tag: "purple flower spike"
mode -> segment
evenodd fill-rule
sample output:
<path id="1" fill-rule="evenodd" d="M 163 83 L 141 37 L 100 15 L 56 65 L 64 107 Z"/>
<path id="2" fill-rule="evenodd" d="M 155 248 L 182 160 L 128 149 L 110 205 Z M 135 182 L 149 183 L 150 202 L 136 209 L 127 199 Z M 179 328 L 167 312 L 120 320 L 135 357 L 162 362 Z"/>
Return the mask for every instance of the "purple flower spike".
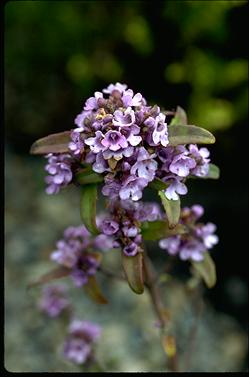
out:
<path id="1" fill-rule="evenodd" d="M 73 338 L 65 341 L 63 354 L 65 358 L 72 362 L 76 364 L 84 364 L 90 356 L 91 354 L 91 346 L 84 341 L 84 339 L 77 338 Z"/>

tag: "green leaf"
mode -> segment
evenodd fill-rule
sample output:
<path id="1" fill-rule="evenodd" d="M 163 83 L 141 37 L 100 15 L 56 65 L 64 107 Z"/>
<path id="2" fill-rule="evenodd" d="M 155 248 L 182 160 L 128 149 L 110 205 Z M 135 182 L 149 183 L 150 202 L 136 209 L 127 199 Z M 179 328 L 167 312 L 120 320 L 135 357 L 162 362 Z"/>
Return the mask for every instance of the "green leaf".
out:
<path id="1" fill-rule="evenodd" d="M 39 154 L 58 153 L 64 153 L 69 152 L 68 145 L 71 139 L 70 140 L 70 135 L 71 131 L 67 131 L 63 132 L 49 135 L 43 138 L 39 139 L 32 144 L 30 151 L 31 154 Z"/>
<path id="2" fill-rule="evenodd" d="M 203 177 L 200 178 L 207 179 L 219 179 L 220 175 L 220 171 L 219 167 L 214 164 L 209 164 L 209 171 L 207 175 Z"/>
<path id="3" fill-rule="evenodd" d="M 187 125 L 187 116 L 185 111 L 179 106 L 178 105 L 175 114 L 170 123 L 170 125 Z"/>
<path id="4" fill-rule="evenodd" d="M 89 231 L 91 233 L 95 235 L 99 234 L 99 232 L 96 226 L 96 212 L 97 190 L 97 185 L 95 184 L 86 184 L 88 185 L 84 185 L 81 189 L 80 208 L 80 212 L 81 218 L 84 224 Z"/>
<path id="5" fill-rule="evenodd" d="M 216 283 L 216 270 L 215 265 L 213 260 L 208 252 L 204 252 L 204 260 L 199 262 L 196 262 L 192 261 L 191 263 L 194 269 L 194 270 L 196 274 L 201 276 L 208 288 L 212 288 Z"/>
<path id="6" fill-rule="evenodd" d="M 100 304 L 107 304 L 108 302 L 106 298 L 104 297 L 98 284 L 95 276 L 91 276 L 88 278 L 88 282 L 84 285 L 84 289 L 85 291 L 92 300 Z"/>
<path id="7" fill-rule="evenodd" d="M 164 192 L 165 191 L 159 191 L 158 194 L 160 197 L 166 213 L 170 229 L 174 228 L 179 221 L 181 209 L 180 206 L 180 199 L 176 200 L 169 200 L 166 196 Z"/>
<path id="8" fill-rule="evenodd" d="M 187 233 L 187 231 L 185 226 L 181 224 L 177 224 L 173 229 L 170 229 L 167 221 L 159 220 L 158 221 L 150 222 L 146 222 L 142 223 L 141 229 L 143 238 L 145 240 L 149 240 L 154 241 L 169 237 L 174 235 Z"/>
<path id="9" fill-rule="evenodd" d="M 28 289 L 30 288 L 38 285 L 47 283 L 56 279 L 62 278 L 67 276 L 70 274 L 71 270 L 65 267 L 60 266 L 52 270 L 47 273 L 42 275 L 41 277 L 36 280 L 33 281 L 28 284 Z"/>
<path id="10" fill-rule="evenodd" d="M 210 132 L 203 128 L 192 125 L 169 125 L 168 128 L 169 144 L 167 145 L 172 146 L 188 144 L 212 144 L 215 142 L 215 138 Z"/>
<path id="11" fill-rule="evenodd" d="M 82 185 L 94 183 L 99 183 L 103 181 L 103 176 L 92 171 L 87 168 L 86 168 L 79 171 L 75 174 L 75 178 L 76 182 Z"/>
<path id="12" fill-rule="evenodd" d="M 143 254 L 141 253 L 136 254 L 138 255 L 132 256 L 126 256 L 122 251 L 122 263 L 125 274 L 126 277 L 130 287 L 134 292 L 138 294 L 142 294 L 144 290 L 144 286 L 143 265 Z"/>
<path id="13" fill-rule="evenodd" d="M 150 187 L 157 190 L 157 191 L 161 190 L 165 190 L 169 185 L 164 182 L 160 179 L 159 178 L 155 178 L 152 182 L 149 183 L 149 187 Z"/>

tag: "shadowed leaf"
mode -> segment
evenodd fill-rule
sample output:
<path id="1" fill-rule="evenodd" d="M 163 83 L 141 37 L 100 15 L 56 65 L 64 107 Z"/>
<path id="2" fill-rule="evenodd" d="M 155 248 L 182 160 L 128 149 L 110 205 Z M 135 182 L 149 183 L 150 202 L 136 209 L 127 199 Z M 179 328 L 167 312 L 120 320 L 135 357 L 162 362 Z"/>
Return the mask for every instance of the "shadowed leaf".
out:
<path id="1" fill-rule="evenodd" d="M 84 289 L 85 291 L 91 299 L 97 303 L 102 304 L 107 304 L 108 302 L 106 298 L 104 297 L 102 293 L 95 277 L 96 276 L 92 276 L 88 278 L 88 280 L 87 284 L 84 285 Z"/>
<path id="2" fill-rule="evenodd" d="M 176 200 L 170 200 L 168 199 L 163 191 L 159 191 L 158 194 L 160 197 L 166 213 L 169 225 L 169 228 L 174 228 L 179 221 L 181 208 L 180 207 L 180 199 Z"/>
<path id="3" fill-rule="evenodd" d="M 159 178 L 155 178 L 152 182 L 149 183 L 149 187 L 150 187 L 157 190 L 157 191 L 161 190 L 165 190 L 169 185 L 164 182 L 160 179 Z"/>
<path id="4" fill-rule="evenodd" d="M 141 253 L 136 254 L 138 255 L 132 256 L 126 256 L 123 252 L 122 255 L 122 263 L 126 277 L 130 287 L 134 292 L 138 294 L 142 294 L 144 290 L 144 286 L 143 267 L 143 254 Z"/>
<path id="5" fill-rule="evenodd" d="M 75 174 L 75 178 L 76 182 L 82 185 L 94 183 L 99 183 L 103 181 L 103 176 L 94 172 L 88 168 L 86 168 L 79 171 Z"/>
<path id="6" fill-rule="evenodd" d="M 161 220 L 157 220 L 159 221 L 149 222 L 144 222 L 142 225 L 142 235 L 144 239 L 145 240 L 149 240 L 154 241 L 169 237 L 178 234 L 183 234 L 187 232 L 186 228 L 183 224 L 178 224 L 172 229 L 169 228 L 169 224 L 165 221 Z"/>
<path id="7" fill-rule="evenodd" d="M 40 278 L 29 283 L 27 288 L 29 289 L 30 288 L 38 285 L 47 283 L 51 281 L 65 277 L 69 275 L 71 271 L 70 269 L 60 266 L 62 267 L 58 267 L 43 275 Z"/>
<path id="8" fill-rule="evenodd" d="M 49 135 L 43 138 L 39 139 L 32 144 L 30 151 L 31 154 L 39 154 L 58 153 L 65 153 L 69 152 L 68 145 L 71 139 L 70 140 L 70 135 L 71 131 L 67 131 L 63 132 Z"/>
<path id="9" fill-rule="evenodd" d="M 197 274 L 201 276 L 208 288 L 212 288 L 216 283 L 216 270 L 215 265 L 213 260 L 208 252 L 204 252 L 204 260 L 200 262 L 191 262 L 194 269 Z"/>
<path id="10" fill-rule="evenodd" d="M 90 233 L 95 234 L 95 235 L 100 233 L 99 232 L 96 226 L 96 212 L 97 190 L 97 185 L 95 184 L 86 184 L 88 185 L 84 185 L 81 189 L 80 208 L 80 213 L 83 223 L 89 231 Z"/>
<path id="11" fill-rule="evenodd" d="M 168 125 L 169 146 L 183 145 L 186 144 L 212 144 L 215 142 L 215 138 L 210 132 L 203 128 L 192 125 Z"/>

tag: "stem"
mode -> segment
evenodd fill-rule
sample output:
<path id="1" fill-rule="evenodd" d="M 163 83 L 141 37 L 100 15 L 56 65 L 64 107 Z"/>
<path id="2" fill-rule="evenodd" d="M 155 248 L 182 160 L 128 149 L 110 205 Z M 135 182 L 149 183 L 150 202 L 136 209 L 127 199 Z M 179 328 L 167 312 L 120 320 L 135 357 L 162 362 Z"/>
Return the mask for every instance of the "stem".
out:
<path id="1" fill-rule="evenodd" d="M 169 319 L 165 315 L 165 309 L 162 300 L 159 288 L 157 282 L 155 270 L 153 264 L 144 250 L 144 263 L 145 283 L 150 295 L 154 310 L 159 320 L 161 329 L 162 335 L 166 332 L 166 328 L 170 325 Z M 171 371 L 175 372 L 179 371 L 178 364 L 178 357 L 177 352 L 172 356 L 168 356 L 168 367 Z"/>

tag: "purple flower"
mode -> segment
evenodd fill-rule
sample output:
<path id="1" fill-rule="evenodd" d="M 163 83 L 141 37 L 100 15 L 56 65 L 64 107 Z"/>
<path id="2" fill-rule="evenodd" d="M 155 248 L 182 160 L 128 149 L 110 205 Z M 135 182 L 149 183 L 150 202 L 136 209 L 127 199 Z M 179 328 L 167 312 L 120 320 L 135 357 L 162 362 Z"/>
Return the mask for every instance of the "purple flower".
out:
<path id="1" fill-rule="evenodd" d="M 214 234 L 213 234 L 216 229 L 215 225 L 211 223 L 205 225 L 201 223 L 196 223 L 197 219 L 203 214 L 203 209 L 200 205 L 195 205 L 190 208 L 187 207 L 182 209 L 180 218 L 180 222 L 186 225 L 188 229 L 188 233 L 186 234 L 173 236 L 159 241 L 159 245 L 162 249 L 166 249 L 170 255 L 178 255 L 180 259 L 185 260 L 192 260 L 197 262 L 202 261 L 204 257 L 204 253 L 218 243 L 218 237 Z"/>
<path id="2" fill-rule="evenodd" d="M 128 147 L 124 149 L 122 149 L 115 151 L 109 149 L 104 151 L 103 154 L 104 159 L 106 159 L 107 160 L 112 158 L 116 160 L 117 161 L 121 160 L 124 157 L 128 157 L 132 156 L 133 152 L 134 152 L 134 148 L 132 147 Z"/>
<path id="3" fill-rule="evenodd" d="M 191 144 L 189 146 L 189 153 L 192 158 L 196 161 L 196 165 L 193 170 L 192 168 L 191 174 L 199 177 L 206 176 L 208 173 L 209 169 L 209 165 L 210 159 L 208 158 L 210 154 L 210 153 L 207 148 L 202 148 L 198 149 L 197 145 Z"/>
<path id="4" fill-rule="evenodd" d="M 155 221 L 162 218 L 162 215 L 160 207 L 157 203 L 138 203 L 140 204 L 138 208 L 136 210 L 135 215 L 134 215 L 137 220 L 142 222 L 147 221 Z"/>
<path id="5" fill-rule="evenodd" d="M 140 133 L 140 129 L 136 124 L 129 126 L 122 126 L 124 127 L 120 128 L 120 132 L 124 135 L 131 146 L 136 146 L 142 141 L 142 137 L 140 136 L 136 136 Z"/>
<path id="6" fill-rule="evenodd" d="M 97 110 L 98 108 L 98 100 L 99 98 L 103 98 L 103 94 L 100 92 L 95 92 L 94 95 L 94 97 L 91 97 L 86 101 L 84 109 L 86 111 L 93 110 Z"/>
<path id="7" fill-rule="evenodd" d="M 179 199 L 179 195 L 185 195 L 187 192 L 187 188 L 185 184 L 181 182 L 177 179 L 174 179 L 173 181 L 165 191 L 165 193 L 166 197 L 170 200 L 177 200 Z"/>
<path id="8" fill-rule="evenodd" d="M 127 147 L 128 147 L 128 143 L 125 137 L 118 131 L 113 130 L 109 130 L 105 135 L 101 143 L 105 148 L 106 150 L 107 148 L 110 149 L 112 151 L 118 151 L 119 149 L 123 149 Z"/>
<path id="9" fill-rule="evenodd" d="M 189 174 L 191 169 L 193 169 L 196 165 L 196 161 L 191 158 L 183 154 L 177 154 L 173 159 L 169 167 L 169 170 L 173 173 L 181 177 L 187 177 Z"/>
<path id="10" fill-rule="evenodd" d="M 149 181 L 144 178 L 139 178 L 133 175 L 130 175 L 123 183 L 119 192 L 119 195 L 122 200 L 125 200 L 130 198 L 135 201 L 139 200 L 142 196 L 142 192 L 143 188 L 147 186 Z"/>
<path id="11" fill-rule="evenodd" d="M 85 144 L 90 146 L 91 151 L 95 152 L 93 153 L 98 153 L 106 149 L 102 144 L 101 142 L 104 138 L 104 136 L 102 132 L 100 131 L 96 131 L 95 133 L 95 137 L 91 137 L 86 139 L 85 142 Z"/>
<path id="12" fill-rule="evenodd" d="M 135 256 L 138 252 L 138 247 L 137 243 L 133 242 L 131 242 L 131 243 L 123 248 L 123 252 L 128 256 Z"/>
<path id="13" fill-rule="evenodd" d="M 99 250 L 104 251 L 108 251 L 114 248 L 115 248 L 116 244 L 114 240 L 110 237 L 104 234 L 99 234 L 99 235 L 95 237 L 94 242 L 94 247 L 95 247 Z"/>
<path id="14" fill-rule="evenodd" d="M 114 85 L 115 84 L 111 84 L 105 89 L 103 89 L 103 93 L 111 94 L 112 92 L 116 90 L 120 92 L 121 93 L 122 93 L 126 90 L 127 86 L 126 84 L 122 84 L 118 82 Z"/>
<path id="15" fill-rule="evenodd" d="M 84 341 L 84 339 L 76 338 L 70 338 L 65 341 L 63 354 L 65 358 L 74 363 L 79 364 L 83 364 L 88 360 L 91 355 L 91 346 Z"/>
<path id="16" fill-rule="evenodd" d="M 112 235 L 116 233 L 119 229 L 119 224 L 117 222 L 110 219 L 104 219 L 102 222 L 100 227 L 102 232 L 106 235 Z"/>
<path id="17" fill-rule="evenodd" d="M 58 317 L 62 312 L 70 307 L 68 300 L 66 297 L 66 287 L 58 284 L 59 285 L 48 286 L 43 288 L 42 297 L 39 303 L 39 306 L 40 310 L 47 314 L 50 317 L 55 318 L 53 317 Z"/>
<path id="18" fill-rule="evenodd" d="M 113 115 L 113 125 L 116 126 L 122 127 L 123 126 L 130 126 L 135 123 L 135 114 L 131 107 L 128 107 L 124 112 L 121 110 L 116 110 Z"/>
<path id="19" fill-rule="evenodd" d="M 55 194 L 59 192 L 61 188 L 67 186 L 72 180 L 73 175 L 71 169 L 72 159 L 69 154 L 64 154 L 56 155 L 51 153 L 45 156 L 48 160 L 48 164 L 45 166 L 45 170 L 51 175 L 45 177 L 45 180 L 48 185 L 46 189 L 47 194 Z"/>
<path id="20" fill-rule="evenodd" d="M 127 89 L 123 94 L 122 98 L 123 104 L 125 107 L 132 106 L 140 106 L 144 104 L 142 95 L 139 93 L 138 92 L 135 96 L 132 89 Z"/>
<path id="21" fill-rule="evenodd" d="M 107 162 L 103 157 L 103 155 L 100 151 L 96 156 L 96 160 L 94 164 L 92 166 L 92 170 L 98 173 L 102 173 L 106 171 L 110 171 L 110 169 Z"/>
<path id="22" fill-rule="evenodd" d="M 81 132 L 88 128 L 86 127 L 84 122 L 87 117 L 91 116 L 91 111 L 83 111 L 83 112 L 77 115 L 74 121 L 74 123 L 79 127 L 74 130 L 74 131 Z"/>
<path id="23" fill-rule="evenodd" d="M 114 199 L 118 197 L 121 186 L 121 183 L 114 179 L 112 175 L 107 175 L 105 178 L 105 184 L 102 189 L 102 193 L 104 196 L 108 196 L 110 199 Z"/>
<path id="24" fill-rule="evenodd" d="M 89 321 L 85 321 L 74 319 L 71 323 L 69 327 L 69 333 L 65 341 L 64 346 L 63 354 L 65 358 L 77 364 L 83 364 L 91 360 L 93 353 L 93 343 L 97 341 L 101 334 L 101 330 L 100 326 L 96 324 Z"/>
<path id="25" fill-rule="evenodd" d="M 81 130 L 79 127 L 71 132 L 71 141 L 68 145 L 68 148 L 72 151 L 75 156 L 80 155 L 84 150 L 84 142 L 83 137 L 81 133 L 80 134 Z"/>
<path id="26" fill-rule="evenodd" d="M 167 124 L 165 121 L 165 115 L 162 113 L 160 113 L 155 119 L 153 118 L 153 124 L 152 139 L 154 144 L 155 142 L 155 145 L 161 144 L 162 145 L 165 147 L 169 144 L 168 133 L 168 129 Z M 146 123 L 145 121 L 145 124 L 149 125 L 149 118 Z M 150 120 L 151 122 L 151 117 Z"/>
<path id="27" fill-rule="evenodd" d="M 154 154 L 150 155 L 143 146 L 139 150 L 137 158 L 137 162 L 132 166 L 131 170 L 131 174 L 136 175 L 137 174 L 139 178 L 144 178 L 149 182 L 153 180 L 154 179 L 156 170 L 158 165 L 156 161 L 153 158 L 157 156 Z"/>
<path id="28" fill-rule="evenodd" d="M 139 231 L 137 227 L 133 225 L 134 226 L 124 226 L 122 229 L 123 234 L 127 237 L 133 237 L 137 236 L 138 232 Z"/>

